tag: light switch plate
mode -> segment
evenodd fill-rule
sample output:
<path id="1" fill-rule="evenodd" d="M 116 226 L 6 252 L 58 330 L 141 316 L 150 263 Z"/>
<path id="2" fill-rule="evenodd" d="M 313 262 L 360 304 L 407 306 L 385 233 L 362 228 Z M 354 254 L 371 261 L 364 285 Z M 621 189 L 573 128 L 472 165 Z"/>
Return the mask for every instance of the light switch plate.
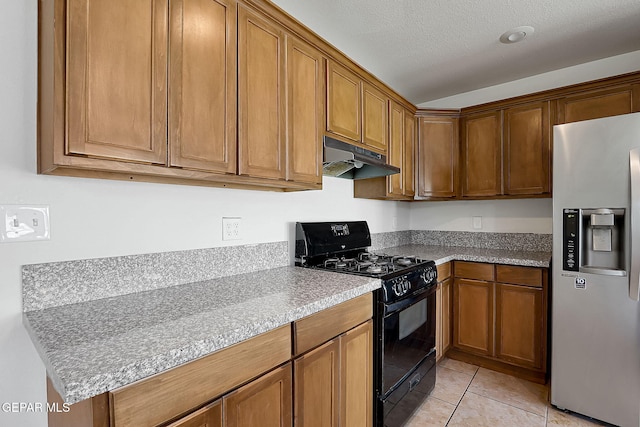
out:
<path id="1" fill-rule="evenodd" d="M 28 241 L 35 241 L 50 240 L 49 205 L 0 205 L 0 242 L 4 243 Z"/>

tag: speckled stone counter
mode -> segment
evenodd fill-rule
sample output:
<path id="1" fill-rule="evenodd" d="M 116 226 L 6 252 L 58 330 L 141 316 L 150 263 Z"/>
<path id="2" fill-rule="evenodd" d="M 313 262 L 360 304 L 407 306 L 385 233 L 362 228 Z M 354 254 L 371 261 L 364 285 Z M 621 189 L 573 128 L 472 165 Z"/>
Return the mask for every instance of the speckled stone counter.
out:
<path id="1" fill-rule="evenodd" d="M 67 403 L 74 403 L 182 364 L 381 287 L 380 280 L 376 279 L 295 267 L 281 267 L 271 269 L 125 295 L 25 312 L 24 324 L 41 356 L 55 387 Z"/>
<path id="2" fill-rule="evenodd" d="M 418 245 L 413 244 L 382 249 L 381 252 L 387 253 L 391 255 L 411 255 L 426 259 L 433 260 L 438 264 L 456 260 L 525 266 L 536 267 L 549 267 L 551 259 L 551 252 L 543 251 L 531 251 L 477 248 L 471 247 Z"/>

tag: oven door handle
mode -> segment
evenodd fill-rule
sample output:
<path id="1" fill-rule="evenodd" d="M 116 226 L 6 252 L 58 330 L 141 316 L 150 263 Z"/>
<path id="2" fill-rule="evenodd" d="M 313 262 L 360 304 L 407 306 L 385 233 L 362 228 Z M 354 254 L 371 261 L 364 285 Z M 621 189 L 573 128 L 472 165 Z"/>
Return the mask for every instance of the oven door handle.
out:
<path id="1" fill-rule="evenodd" d="M 431 286 L 421 290 L 408 296 L 401 300 L 390 304 L 384 304 L 384 315 L 385 317 L 391 314 L 404 309 L 410 306 L 436 292 L 436 286 Z"/>

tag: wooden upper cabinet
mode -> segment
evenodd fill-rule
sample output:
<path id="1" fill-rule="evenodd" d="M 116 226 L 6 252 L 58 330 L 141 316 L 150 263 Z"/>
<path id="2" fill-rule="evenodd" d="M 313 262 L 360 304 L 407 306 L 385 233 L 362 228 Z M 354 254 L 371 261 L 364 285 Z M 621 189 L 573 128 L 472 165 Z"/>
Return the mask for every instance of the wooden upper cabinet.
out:
<path id="1" fill-rule="evenodd" d="M 504 144 L 504 175 L 503 179 L 505 195 L 532 194 L 539 194 L 550 193 L 550 166 L 551 162 L 550 137 L 551 124 L 549 111 L 551 104 L 547 101 L 529 104 L 504 110 L 503 140 Z"/>
<path id="2" fill-rule="evenodd" d="M 287 35 L 287 65 L 286 70 L 287 92 L 287 180 L 317 184 L 322 184 L 323 143 L 325 104 L 324 58 L 318 50 L 292 36 Z"/>
<path id="3" fill-rule="evenodd" d="M 280 427 L 292 425 L 292 383 L 291 362 L 269 373 L 223 397 L 223 414 L 225 427 L 262 427 L 266 426 Z"/>
<path id="4" fill-rule="evenodd" d="M 458 128 L 459 122 L 457 118 L 437 117 L 419 117 L 418 122 L 418 148 L 417 152 L 418 176 L 418 196 L 433 198 L 451 198 L 456 197 L 458 190 L 458 180 L 459 146 Z"/>
<path id="5" fill-rule="evenodd" d="M 340 135 L 358 142 L 362 140 L 361 125 L 361 101 L 362 83 L 360 77 L 343 67 L 332 61 L 327 61 L 327 131 Z"/>
<path id="6" fill-rule="evenodd" d="M 618 87 L 594 90 L 564 97 L 558 99 L 558 118 L 557 122 L 560 124 L 606 117 L 636 112 L 640 112 L 640 84 L 626 84 Z"/>
<path id="7" fill-rule="evenodd" d="M 364 82 L 362 86 L 362 142 L 370 148 L 383 153 L 387 151 L 387 140 L 389 131 L 388 104 L 388 98 L 381 92 L 368 83 Z"/>
<path id="8" fill-rule="evenodd" d="M 415 148 L 416 122 L 413 114 L 410 110 L 405 110 L 404 115 L 404 156 L 402 169 L 401 173 L 403 178 L 403 194 L 411 199 L 415 194 L 415 169 L 414 165 L 415 161 Z"/>
<path id="9" fill-rule="evenodd" d="M 285 37 L 283 29 L 277 24 L 250 11 L 243 6 L 238 6 L 238 95 L 239 127 L 238 132 L 239 154 L 239 174 L 263 178 L 284 179 L 286 170 L 285 105 Z"/>
<path id="10" fill-rule="evenodd" d="M 494 196 L 502 194 L 501 185 L 502 181 L 501 172 L 501 160 L 502 156 L 501 141 L 501 111 L 470 115 L 462 119 L 462 130 L 461 147 L 463 171 L 462 184 L 462 197 L 474 197 Z"/>
<path id="11" fill-rule="evenodd" d="M 398 196 L 403 196 L 404 184 L 403 178 L 404 160 L 404 132 L 405 128 L 404 115 L 404 108 L 400 105 L 393 101 L 389 101 L 389 155 L 387 161 L 392 165 L 401 169 L 400 173 L 392 175 L 388 177 L 388 191 L 389 195 Z"/>
<path id="12" fill-rule="evenodd" d="M 191 169 L 231 173 L 236 172 L 236 30 L 236 0 L 172 0 L 170 6 L 170 24 L 169 123 L 170 165 Z"/>
<path id="13" fill-rule="evenodd" d="M 127 0 L 69 0 L 67 4 L 67 73 L 66 77 L 67 93 L 67 139 L 65 149 L 65 155 L 80 155 L 154 164 L 167 164 L 167 62 L 168 0 L 142 0 L 134 2 Z"/>

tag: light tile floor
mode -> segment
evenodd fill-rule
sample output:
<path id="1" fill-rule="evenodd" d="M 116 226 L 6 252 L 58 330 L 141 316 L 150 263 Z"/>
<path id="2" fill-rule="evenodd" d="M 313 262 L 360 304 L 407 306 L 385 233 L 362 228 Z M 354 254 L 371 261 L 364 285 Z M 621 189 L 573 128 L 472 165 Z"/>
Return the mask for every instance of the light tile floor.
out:
<path id="1" fill-rule="evenodd" d="M 437 365 L 437 380 L 433 392 L 407 423 L 407 427 L 454 427 L 458 426 L 481 427 L 510 427 L 595 426 L 599 424 L 554 409 L 548 402 L 548 387 L 511 376 L 446 358 Z"/>

